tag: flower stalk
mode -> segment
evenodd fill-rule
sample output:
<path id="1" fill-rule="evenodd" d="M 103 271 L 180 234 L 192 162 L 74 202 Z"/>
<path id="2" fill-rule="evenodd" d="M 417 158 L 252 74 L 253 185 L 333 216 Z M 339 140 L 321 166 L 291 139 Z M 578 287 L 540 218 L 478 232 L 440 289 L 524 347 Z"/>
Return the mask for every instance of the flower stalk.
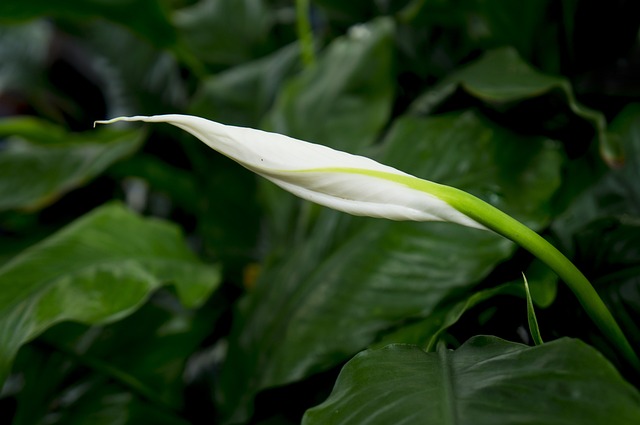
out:
<path id="1" fill-rule="evenodd" d="M 312 66 L 315 62 L 314 44 L 312 28 L 310 22 L 310 0 L 296 0 L 296 8 L 297 34 L 300 45 L 302 61 L 305 66 L 308 67 Z"/>
<path id="2" fill-rule="evenodd" d="M 427 221 L 447 221 L 474 228 L 493 231 L 515 242 L 547 264 L 572 290 L 587 313 L 601 330 L 636 369 L 640 371 L 640 361 L 613 316 L 586 277 L 557 249 L 534 231 L 498 209 L 476 197 L 458 189 L 418 178 L 365 157 L 350 154 L 278 134 L 241 127 L 228 126 L 197 117 L 182 115 L 120 117 L 95 123 L 106 124 L 122 121 L 166 122 L 187 131 L 215 150 L 299 197 L 350 214 L 398 220 Z"/>

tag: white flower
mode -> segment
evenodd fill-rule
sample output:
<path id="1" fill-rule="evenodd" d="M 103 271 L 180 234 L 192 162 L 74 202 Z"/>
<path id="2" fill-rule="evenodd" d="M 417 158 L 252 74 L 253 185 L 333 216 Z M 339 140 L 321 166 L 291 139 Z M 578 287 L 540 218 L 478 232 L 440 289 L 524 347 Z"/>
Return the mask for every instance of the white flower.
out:
<path id="1" fill-rule="evenodd" d="M 423 180 L 365 157 L 338 151 L 328 147 L 295 139 L 287 136 L 244 127 L 229 126 L 194 116 L 172 114 L 168 115 L 121 117 L 95 123 L 106 124 L 122 121 L 166 122 L 187 131 L 215 150 L 299 197 L 334 209 L 356 215 L 384 218 L 394 220 L 431 221 L 447 221 L 475 228 L 486 229 L 483 225 L 453 207 L 437 195 L 450 188 Z"/>

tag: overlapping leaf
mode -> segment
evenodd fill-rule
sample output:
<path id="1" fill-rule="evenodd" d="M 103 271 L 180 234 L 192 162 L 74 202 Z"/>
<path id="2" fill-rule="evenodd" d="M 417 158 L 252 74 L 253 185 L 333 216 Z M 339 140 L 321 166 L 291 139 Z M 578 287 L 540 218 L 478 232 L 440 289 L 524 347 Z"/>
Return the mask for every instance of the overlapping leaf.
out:
<path id="1" fill-rule="evenodd" d="M 282 261 L 265 269 L 254 293 L 244 300 L 241 316 L 232 335 L 228 360 L 222 375 L 221 400 L 237 421 L 245 415 L 252 396 L 260 389 L 285 384 L 334 365 L 371 343 L 379 333 L 403 320 L 427 316 L 445 299 L 472 287 L 514 250 L 513 244 L 489 232 L 477 231 L 442 223 L 397 223 L 349 217 L 324 210 L 306 240 L 291 247 Z M 557 186 L 560 161 L 557 150 L 540 140 L 521 138 L 493 126 L 470 113 L 431 119 L 406 118 L 397 123 L 384 144 L 380 160 L 416 175 L 427 177 L 476 193 L 537 228 L 546 222 L 545 206 Z M 528 155 L 512 156 L 511 149 L 527 149 Z"/>
<path id="2" fill-rule="evenodd" d="M 401 324 L 398 328 L 382 335 L 380 339 L 369 347 L 374 348 L 381 348 L 387 345 L 399 343 L 416 345 L 428 351 L 433 351 L 445 332 L 459 321 L 467 311 L 483 303 L 487 303 L 487 309 L 492 309 L 492 304 L 488 301 L 492 301 L 501 296 L 507 296 L 525 298 L 522 282 L 518 280 L 468 294 L 466 297 L 457 298 L 452 301 L 447 301 L 435 307 L 431 313 L 425 318 Z M 536 258 L 527 269 L 525 273 L 529 282 L 533 300 L 536 305 L 544 308 L 548 307 L 554 300 L 557 292 L 558 276 L 544 264 Z M 522 325 L 518 320 L 513 320 L 511 324 L 513 331 Z M 520 302 L 524 310 L 524 300 Z"/>
<path id="3" fill-rule="evenodd" d="M 597 351 L 578 340 L 563 339 L 532 348 L 491 337 L 482 336 L 473 338 L 453 352 L 440 348 L 437 353 L 427 353 L 413 346 L 395 345 L 360 353 L 343 368 L 332 394 L 326 402 L 308 411 L 303 421 L 304 425 L 323 424 L 339 425 L 344 424 L 365 423 L 373 425 L 395 423 L 419 423 L 427 425 L 478 425 L 502 423 L 535 424 L 549 424 L 586 423 L 597 425 L 614 423 L 631 424 L 640 421 L 640 395 L 636 389 L 622 379 L 616 370 Z"/>
<path id="4" fill-rule="evenodd" d="M 0 121 L 0 137 L 9 136 L 0 152 L 0 210 L 15 209 L 38 209 L 51 203 L 67 192 L 84 184 L 105 170 L 108 166 L 137 150 L 142 143 L 143 134 L 139 131 L 118 132 L 112 131 L 93 132 L 85 134 L 68 133 L 61 128 L 45 122 L 29 118 L 8 118 Z"/>
<path id="5" fill-rule="evenodd" d="M 428 113 L 459 86 L 472 95 L 490 104 L 503 105 L 511 104 L 546 94 L 556 90 L 563 94 L 568 107 L 573 114 L 589 122 L 594 128 L 599 140 L 601 153 L 604 159 L 613 164 L 620 160 L 619 146 L 607 136 L 606 121 L 602 113 L 588 108 L 577 102 L 570 83 L 567 79 L 543 73 L 528 65 L 513 48 L 502 48 L 488 51 L 484 56 L 444 78 L 438 85 L 424 94 L 413 103 L 412 110 L 417 113 Z"/>
<path id="6" fill-rule="evenodd" d="M 6 378 L 13 359 L 20 346 L 59 321 L 71 320 L 92 324 L 114 321 L 133 312 L 159 287 L 170 283 L 174 284 L 181 300 L 186 306 L 197 306 L 219 283 L 219 268 L 201 264 L 187 247 L 179 232 L 175 227 L 159 221 L 143 219 L 117 205 L 107 205 L 85 216 L 38 244 L 30 248 L 0 268 L 0 382 Z"/>

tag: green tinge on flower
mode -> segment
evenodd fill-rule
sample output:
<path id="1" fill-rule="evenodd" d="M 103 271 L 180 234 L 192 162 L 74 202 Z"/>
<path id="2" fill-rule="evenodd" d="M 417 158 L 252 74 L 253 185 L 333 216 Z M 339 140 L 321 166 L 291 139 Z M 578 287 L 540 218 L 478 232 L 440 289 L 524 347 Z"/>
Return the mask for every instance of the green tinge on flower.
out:
<path id="1" fill-rule="evenodd" d="M 399 220 L 424 221 L 445 221 L 482 229 L 487 228 L 453 207 L 431 191 L 424 189 L 424 183 L 430 183 L 365 157 L 338 151 L 328 147 L 299 140 L 283 135 L 247 128 L 224 125 L 198 117 L 182 115 L 122 117 L 96 123 L 106 124 L 121 121 L 165 122 L 176 126 L 190 133 L 215 150 L 299 197 L 349 214 Z M 440 185 L 431 183 L 435 189 Z"/>

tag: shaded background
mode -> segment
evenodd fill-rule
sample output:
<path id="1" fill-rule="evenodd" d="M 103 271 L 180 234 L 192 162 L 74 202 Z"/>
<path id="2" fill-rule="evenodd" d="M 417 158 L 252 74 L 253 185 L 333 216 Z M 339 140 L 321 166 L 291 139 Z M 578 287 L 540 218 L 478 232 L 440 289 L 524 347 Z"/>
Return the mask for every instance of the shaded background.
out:
<path id="1" fill-rule="evenodd" d="M 640 6 L 637 2 L 432 0 L 416 1 L 312 1 L 308 11 L 316 57 L 303 61 L 294 5 L 291 1 L 244 0 L 154 1 L 3 0 L 0 4 L 0 267 L 0 378 L 7 378 L 0 394 L 0 422 L 19 424 L 49 423 L 299 423 L 304 411 L 328 397 L 341 366 L 362 349 L 394 342 L 415 343 L 425 348 L 440 338 L 455 348 L 473 335 L 487 334 L 530 345 L 519 271 L 528 273 L 544 339 L 577 336 L 605 353 L 630 382 L 638 384 L 638 375 L 627 370 L 555 276 L 525 252 L 494 235 L 443 223 L 394 223 L 351 217 L 298 201 L 177 130 L 166 125 L 93 128 L 93 121 L 123 115 L 189 113 L 229 124 L 261 128 L 372 157 L 416 175 L 464 189 L 492 203 L 542 233 L 571 258 L 598 288 L 634 345 L 640 344 L 640 184 Z"/>

